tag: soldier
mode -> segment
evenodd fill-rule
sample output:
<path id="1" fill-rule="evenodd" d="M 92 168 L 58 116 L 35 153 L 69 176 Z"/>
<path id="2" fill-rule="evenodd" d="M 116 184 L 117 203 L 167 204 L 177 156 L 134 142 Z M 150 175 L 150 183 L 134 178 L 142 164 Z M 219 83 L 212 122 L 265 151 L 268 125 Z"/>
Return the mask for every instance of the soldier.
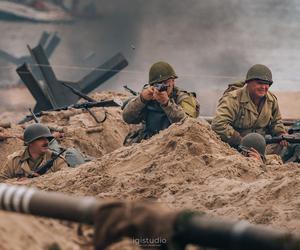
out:
<path id="1" fill-rule="evenodd" d="M 152 65 L 149 72 L 149 84 L 145 85 L 139 96 L 129 101 L 125 106 L 123 110 L 123 117 L 124 121 L 130 124 L 137 124 L 142 122 L 146 123 L 143 129 L 127 137 L 124 144 L 127 145 L 134 142 L 138 143 L 143 139 L 147 139 L 156 134 L 161 130 L 168 128 L 173 123 L 178 122 L 188 116 L 195 118 L 198 117 L 200 107 L 196 99 L 195 94 L 189 93 L 186 91 L 179 90 L 175 85 L 175 80 L 177 76 L 171 65 L 165 62 L 160 61 Z"/>
<path id="2" fill-rule="evenodd" d="M 272 74 L 269 68 L 260 64 L 256 64 L 249 69 L 247 73 L 246 80 L 229 86 L 220 100 L 217 109 L 216 114 L 212 121 L 212 129 L 220 136 L 222 140 L 228 143 L 233 147 L 237 148 L 240 145 L 242 137 L 250 133 L 255 132 L 265 136 L 266 133 L 276 136 L 287 133 L 282 121 L 277 99 L 275 95 L 268 91 L 273 82 Z M 287 141 L 282 141 L 280 146 L 287 146 Z"/>
<path id="3" fill-rule="evenodd" d="M 270 154 L 266 155 L 266 143 L 265 138 L 261 135 L 257 133 L 250 133 L 248 134 L 242 138 L 241 143 L 238 147 L 238 151 L 243 155 L 246 157 L 249 157 L 256 160 L 263 164 L 270 165 L 282 165 L 283 161 L 279 155 L 274 154 Z"/>
<path id="4" fill-rule="evenodd" d="M 238 147 L 239 152 L 241 152 L 244 156 L 253 158 L 263 163 L 265 163 L 266 159 L 265 156 L 266 144 L 265 140 L 263 136 L 257 133 L 249 133 L 244 137 L 242 138 L 241 143 Z"/>
<path id="5" fill-rule="evenodd" d="M 32 124 L 27 127 L 24 132 L 24 140 L 26 147 L 22 150 L 9 155 L 6 161 L 2 167 L 0 173 L 0 181 L 3 181 L 9 178 L 21 177 L 25 177 L 40 176 L 34 172 L 37 168 L 43 165 L 50 160 L 55 156 L 48 148 L 49 142 L 53 137 L 50 132 L 49 128 L 41 124 Z M 64 167 L 68 166 L 64 159 L 61 157 L 57 157 L 59 158 L 55 159 L 52 166 L 49 170 L 53 172 L 57 171 Z"/>

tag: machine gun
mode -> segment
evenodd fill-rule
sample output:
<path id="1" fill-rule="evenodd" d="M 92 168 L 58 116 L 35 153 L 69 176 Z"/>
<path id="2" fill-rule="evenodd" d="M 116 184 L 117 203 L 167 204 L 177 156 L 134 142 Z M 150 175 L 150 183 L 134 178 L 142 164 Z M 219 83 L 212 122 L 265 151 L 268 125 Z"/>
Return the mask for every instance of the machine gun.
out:
<path id="1" fill-rule="evenodd" d="M 40 117 L 47 113 L 47 112 L 56 111 L 67 110 L 72 108 L 77 109 L 89 109 L 95 107 L 118 107 L 122 106 L 122 101 L 117 99 L 112 99 L 114 100 L 95 101 L 91 102 L 89 101 L 81 103 L 71 105 L 45 111 L 43 111 L 33 114 L 37 117 Z M 33 115 L 27 115 L 24 119 L 19 122 L 18 124 L 22 124 L 32 120 L 33 119 L 34 119 Z"/>
<path id="2" fill-rule="evenodd" d="M 183 250 L 187 244 L 192 244 L 210 248 L 244 250 L 300 250 L 300 236 L 283 231 L 280 231 L 261 226 L 252 225 L 245 221 L 231 221 L 213 217 L 197 212 L 193 212 L 184 210 L 176 215 L 174 225 L 170 226 L 173 233 L 172 239 L 167 239 Z M 96 221 L 99 217 L 99 213 L 103 213 L 105 219 L 107 215 L 105 208 L 109 207 L 109 211 L 120 208 L 116 205 L 109 206 L 107 202 L 103 202 L 91 197 L 73 197 L 62 193 L 39 191 L 34 188 L 28 188 L 24 186 L 12 186 L 5 184 L 0 184 L 0 209 L 8 211 L 17 212 L 58 219 L 94 225 L 96 229 L 96 233 L 101 231 L 105 221 Z M 117 240 L 123 237 L 144 238 L 149 238 L 152 236 L 148 227 L 154 222 L 148 218 L 141 221 L 139 226 L 143 228 L 123 230 L 121 234 Z M 95 242 L 95 249 L 99 250 L 103 248 L 103 242 L 99 242 L 97 234 L 94 236 Z M 124 202 L 118 201 L 118 204 L 127 204 Z M 110 237 L 109 233 L 106 237 Z M 111 204 L 117 204 L 112 202 Z"/>
<path id="3" fill-rule="evenodd" d="M 61 82 L 61 84 L 68 88 L 76 95 L 84 99 L 89 102 L 96 102 L 98 101 L 94 99 L 83 93 L 79 90 L 73 87 L 69 84 L 67 83 Z M 106 118 L 106 116 L 101 120 L 98 119 L 95 113 L 90 110 L 90 109 L 86 107 L 87 108 L 85 108 L 94 119 L 97 123 L 99 123 L 103 122 Z"/>
<path id="4" fill-rule="evenodd" d="M 279 143 L 284 140 L 292 144 L 296 143 L 300 143 L 300 133 L 297 133 L 293 134 L 285 134 L 278 136 L 273 137 L 269 135 L 267 135 L 265 136 L 266 144 Z"/>

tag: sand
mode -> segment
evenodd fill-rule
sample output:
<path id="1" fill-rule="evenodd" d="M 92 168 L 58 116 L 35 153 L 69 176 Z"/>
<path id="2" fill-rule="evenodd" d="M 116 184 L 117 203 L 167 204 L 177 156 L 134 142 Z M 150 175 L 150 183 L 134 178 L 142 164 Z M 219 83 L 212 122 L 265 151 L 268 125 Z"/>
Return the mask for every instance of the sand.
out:
<path id="1" fill-rule="evenodd" d="M 245 219 L 253 223 L 267 225 L 300 233 L 300 185 L 299 181 L 300 165 L 294 163 L 282 165 L 263 165 L 251 159 L 243 157 L 236 151 L 221 141 L 208 125 L 197 120 L 189 119 L 181 123 L 174 124 L 150 139 L 141 143 L 127 147 L 122 146 L 123 140 L 128 131 L 133 128 L 123 122 L 120 109 L 116 108 L 105 108 L 107 117 L 104 123 L 98 125 L 86 111 L 63 111 L 47 115 L 42 118 L 44 124 L 60 126 L 65 132 L 65 138 L 61 141 L 61 145 L 77 147 L 84 152 L 94 157 L 92 161 L 73 169 L 72 168 L 49 174 L 30 180 L 27 185 L 50 191 L 57 191 L 75 195 L 93 196 L 99 199 L 116 198 L 126 200 L 150 200 L 161 203 L 172 209 L 182 209 L 187 208 L 205 212 L 211 215 L 234 219 Z M 3 249 L 50 249 L 49 245 L 58 244 L 61 249 L 90 249 L 89 237 L 82 238 L 77 232 L 77 224 L 67 225 L 63 222 L 1 212 L 0 216 L 1 222 L 0 229 Z M 23 146 L 20 139 L 10 139 L 4 142 L 0 142 L 2 160 L 17 148 Z M 134 249 L 129 242 L 121 242 L 110 249 Z M 95 97 L 102 99 L 101 95 L 108 97 L 118 95 L 111 93 L 102 93 Z M 22 132 L 23 128 L 17 125 L 7 130 Z M 95 109 L 100 117 L 103 110 Z M 47 237 L 46 231 L 50 231 L 51 237 Z M 89 133 L 90 128 L 95 132 Z"/>

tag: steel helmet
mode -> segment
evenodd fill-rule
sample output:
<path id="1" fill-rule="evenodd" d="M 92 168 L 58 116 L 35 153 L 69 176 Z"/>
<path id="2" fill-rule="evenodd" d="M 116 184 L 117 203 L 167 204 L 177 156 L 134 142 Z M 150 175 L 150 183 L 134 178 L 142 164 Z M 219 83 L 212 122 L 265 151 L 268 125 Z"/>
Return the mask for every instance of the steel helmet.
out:
<path id="1" fill-rule="evenodd" d="M 246 148 L 250 149 L 251 147 L 258 151 L 258 153 L 262 156 L 266 155 L 265 154 L 266 147 L 266 143 L 265 139 L 261 134 L 255 133 L 250 133 L 248 134 L 242 138 L 241 142 L 241 146 L 245 147 Z"/>
<path id="2" fill-rule="evenodd" d="M 160 82 L 165 81 L 171 78 L 178 78 L 172 66 L 166 62 L 160 61 L 161 62 L 154 63 L 151 67 L 149 71 L 149 84 L 151 85 L 155 83 L 159 83 Z"/>
<path id="3" fill-rule="evenodd" d="M 261 64 L 254 64 L 248 71 L 246 77 L 246 82 L 248 82 L 252 80 L 258 80 L 266 83 L 270 85 L 273 83 L 272 77 L 272 73 L 270 69 L 266 66 Z"/>
<path id="4" fill-rule="evenodd" d="M 26 145 L 27 145 L 35 140 L 36 140 L 43 137 L 47 138 L 49 141 L 53 139 L 54 138 L 51 133 L 48 127 L 44 125 L 37 123 L 33 124 L 32 124 L 27 127 L 26 128 L 24 132 L 24 141 Z"/>

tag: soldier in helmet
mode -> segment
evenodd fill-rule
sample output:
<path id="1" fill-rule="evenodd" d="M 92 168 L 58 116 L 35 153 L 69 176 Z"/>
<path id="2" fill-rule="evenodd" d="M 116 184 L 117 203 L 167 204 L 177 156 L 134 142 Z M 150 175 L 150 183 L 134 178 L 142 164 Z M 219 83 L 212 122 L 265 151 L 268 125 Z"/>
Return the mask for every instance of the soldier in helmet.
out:
<path id="1" fill-rule="evenodd" d="M 212 121 L 212 129 L 220 136 L 222 140 L 228 143 L 233 147 L 237 148 L 240 144 L 243 137 L 248 134 L 254 132 L 258 133 L 262 135 L 269 134 L 276 136 L 286 133 L 282 120 L 276 96 L 269 91 L 269 89 L 273 82 L 271 70 L 264 65 L 256 64 L 249 69 L 245 81 L 240 82 L 230 85 L 220 100 L 217 109 L 216 114 Z M 280 150 L 275 151 L 274 149 L 270 148 L 268 153 L 279 153 Z M 287 146 L 287 142 L 283 141 L 280 146 Z"/>
<path id="2" fill-rule="evenodd" d="M 53 137 L 48 127 L 41 124 L 32 124 L 27 127 L 24 132 L 24 140 L 26 147 L 22 150 L 9 155 L 6 161 L 2 167 L 0 173 L 0 181 L 3 181 L 9 178 L 15 178 L 39 176 L 34 172 L 37 168 L 43 165 L 54 157 L 54 153 L 49 150 L 49 141 L 53 139 Z M 55 159 L 52 166 L 49 170 L 53 172 L 57 171 L 64 167 L 68 166 L 64 159 L 61 157 L 57 157 L 59 158 Z"/>
<path id="3" fill-rule="evenodd" d="M 250 133 L 241 139 L 241 143 L 238 147 L 239 152 L 241 152 L 244 156 L 253 158 L 257 160 L 265 163 L 266 159 L 265 155 L 266 145 L 265 138 L 261 135 L 257 133 Z"/>
<path id="4" fill-rule="evenodd" d="M 200 107 L 194 94 L 181 90 L 175 86 L 175 80 L 177 76 L 171 65 L 165 62 L 161 61 L 152 65 L 149 72 L 149 84 L 145 85 L 139 96 L 129 101 L 123 109 L 123 117 L 124 121 L 130 124 L 137 124 L 143 122 L 145 123 L 144 128 L 131 136 L 127 137 L 128 141 L 125 140 L 125 144 L 129 144 L 133 142 L 139 142 L 143 139 L 147 139 L 161 130 L 168 128 L 173 123 L 178 122 L 188 116 L 195 118 L 198 117 Z"/>

